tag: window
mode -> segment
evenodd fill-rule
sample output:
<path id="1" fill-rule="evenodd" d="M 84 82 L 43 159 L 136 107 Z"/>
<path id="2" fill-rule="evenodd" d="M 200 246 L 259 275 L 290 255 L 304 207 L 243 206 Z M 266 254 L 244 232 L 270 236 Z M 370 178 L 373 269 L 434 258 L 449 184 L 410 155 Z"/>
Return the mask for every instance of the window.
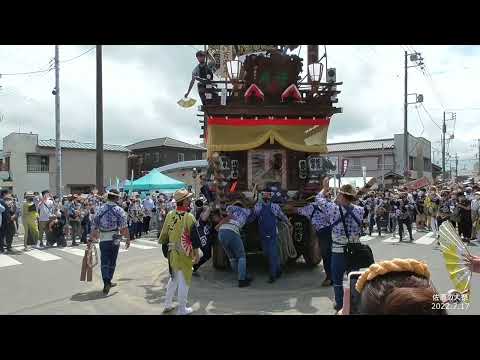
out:
<path id="1" fill-rule="evenodd" d="M 160 154 L 159 152 L 155 152 L 154 155 L 154 162 L 157 163 L 159 162 L 160 158 Z"/>
<path id="2" fill-rule="evenodd" d="M 150 160 L 150 153 L 146 152 L 148 153 L 145 153 L 145 162 L 149 162 Z"/>
<path id="3" fill-rule="evenodd" d="M 183 162 L 184 160 L 184 153 L 178 153 L 178 162 Z"/>
<path id="4" fill-rule="evenodd" d="M 352 163 L 351 168 L 354 169 L 360 169 L 361 167 L 361 162 L 360 158 L 355 158 L 351 159 L 351 165 Z"/>
<path id="5" fill-rule="evenodd" d="M 425 158 L 423 159 L 424 163 L 424 171 L 431 171 L 431 160 L 429 158 Z"/>
<path id="6" fill-rule="evenodd" d="M 409 170 L 414 170 L 415 160 L 415 158 L 411 156 L 409 158 Z"/>
<path id="7" fill-rule="evenodd" d="M 31 173 L 35 173 L 48 172 L 49 170 L 49 157 L 47 156 L 35 155 L 27 155 L 27 172 Z"/>
<path id="8" fill-rule="evenodd" d="M 197 160 L 197 154 L 195 151 L 193 154 L 193 160 Z"/>

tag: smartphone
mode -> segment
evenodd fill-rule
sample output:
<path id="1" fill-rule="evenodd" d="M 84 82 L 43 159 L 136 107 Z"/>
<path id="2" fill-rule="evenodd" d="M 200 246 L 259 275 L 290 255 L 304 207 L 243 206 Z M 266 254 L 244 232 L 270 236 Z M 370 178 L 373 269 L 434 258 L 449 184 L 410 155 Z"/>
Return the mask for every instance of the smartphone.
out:
<path id="1" fill-rule="evenodd" d="M 355 287 L 358 279 L 363 273 L 363 271 L 353 271 L 355 272 L 350 272 L 348 275 L 349 293 L 349 297 L 350 309 L 349 314 L 353 315 L 357 315 L 360 314 L 360 304 L 361 296 L 359 292 L 357 291 Z"/>

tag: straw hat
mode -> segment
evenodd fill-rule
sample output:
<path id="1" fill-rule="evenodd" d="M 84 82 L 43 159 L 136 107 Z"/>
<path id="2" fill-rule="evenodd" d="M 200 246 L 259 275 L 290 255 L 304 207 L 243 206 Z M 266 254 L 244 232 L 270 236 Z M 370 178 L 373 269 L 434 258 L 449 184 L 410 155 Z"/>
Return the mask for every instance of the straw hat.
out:
<path id="1" fill-rule="evenodd" d="M 344 184 L 346 185 L 341 186 L 339 192 L 341 194 L 350 196 L 355 197 L 356 197 L 356 192 L 352 185 L 348 184 Z"/>
<path id="2" fill-rule="evenodd" d="M 184 189 L 180 189 L 182 190 L 178 190 L 175 192 L 173 197 L 176 203 L 178 203 L 193 196 L 193 193 L 190 193 L 188 190 Z"/>
<path id="3" fill-rule="evenodd" d="M 33 192 L 31 191 L 29 191 L 25 193 L 25 197 L 34 197 L 35 196 Z"/>
<path id="4" fill-rule="evenodd" d="M 121 196 L 118 190 L 114 189 L 111 190 L 106 192 L 106 195 L 107 197 L 111 195 L 112 196 L 121 197 Z"/>

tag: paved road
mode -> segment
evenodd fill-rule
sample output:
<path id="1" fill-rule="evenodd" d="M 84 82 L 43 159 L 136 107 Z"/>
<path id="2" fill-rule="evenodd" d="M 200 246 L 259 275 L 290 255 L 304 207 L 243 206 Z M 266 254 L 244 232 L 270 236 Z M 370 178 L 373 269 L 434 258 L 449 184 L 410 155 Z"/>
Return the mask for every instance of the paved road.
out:
<path id="1" fill-rule="evenodd" d="M 0 277 L 2 284 L 0 288 L 0 314 L 160 314 L 163 309 L 165 287 L 168 280 L 168 265 L 154 239 L 148 238 L 135 241 L 129 250 L 122 249 L 119 255 L 116 278 L 119 284 L 106 298 L 101 292 L 102 286 L 99 265 L 94 270 L 94 282 L 79 282 L 80 270 L 84 247 L 39 249 L 24 253 L 21 249 L 22 238 L 15 242 L 19 248 L 15 254 L 0 256 Z M 300 260 L 286 270 L 284 276 L 274 284 L 267 284 L 266 264 L 262 257 L 250 257 L 247 264 L 255 279 L 251 287 L 241 289 L 237 287 L 234 275 L 227 271 L 215 271 L 209 262 L 201 268 L 200 277 L 194 277 L 189 299 L 196 314 L 332 314 L 333 289 L 319 287 L 324 278 L 322 265 L 311 270 Z M 377 261 L 397 257 L 412 257 L 426 261 L 430 265 L 433 282 L 441 294 L 452 288 L 440 251 L 436 250 L 435 241 L 431 234 L 416 232 L 414 243 L 398 243 L 398 238 L 372 236 L 363 239 L 371 245 Z M 468 310 L 450 312 L 458 314 L 480 314 L 480 280 L 480 275 L 475 274 L 472 283 L 472 304 Z M 470 248 L 472 253 L 480 255 L 480 246 L 473 244 Z"/>

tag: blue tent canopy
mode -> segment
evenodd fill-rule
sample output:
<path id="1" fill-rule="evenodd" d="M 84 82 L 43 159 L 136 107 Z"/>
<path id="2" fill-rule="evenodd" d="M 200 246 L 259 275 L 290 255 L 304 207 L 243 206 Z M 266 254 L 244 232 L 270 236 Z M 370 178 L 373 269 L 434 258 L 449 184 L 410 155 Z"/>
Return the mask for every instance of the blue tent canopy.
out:
<path id="1" fill-rule="evenodd" d="M 134 191 L 154 191 L 156 190 L 168 192 L 173 192 L 179 189 L 186 188 L 186 184 L 180 181 L 171 178 L 163 174 L 156 169 L 154 169 L 146 175 L 132 182 L 128 182 L 125 186 L 125 190 Z"/>

